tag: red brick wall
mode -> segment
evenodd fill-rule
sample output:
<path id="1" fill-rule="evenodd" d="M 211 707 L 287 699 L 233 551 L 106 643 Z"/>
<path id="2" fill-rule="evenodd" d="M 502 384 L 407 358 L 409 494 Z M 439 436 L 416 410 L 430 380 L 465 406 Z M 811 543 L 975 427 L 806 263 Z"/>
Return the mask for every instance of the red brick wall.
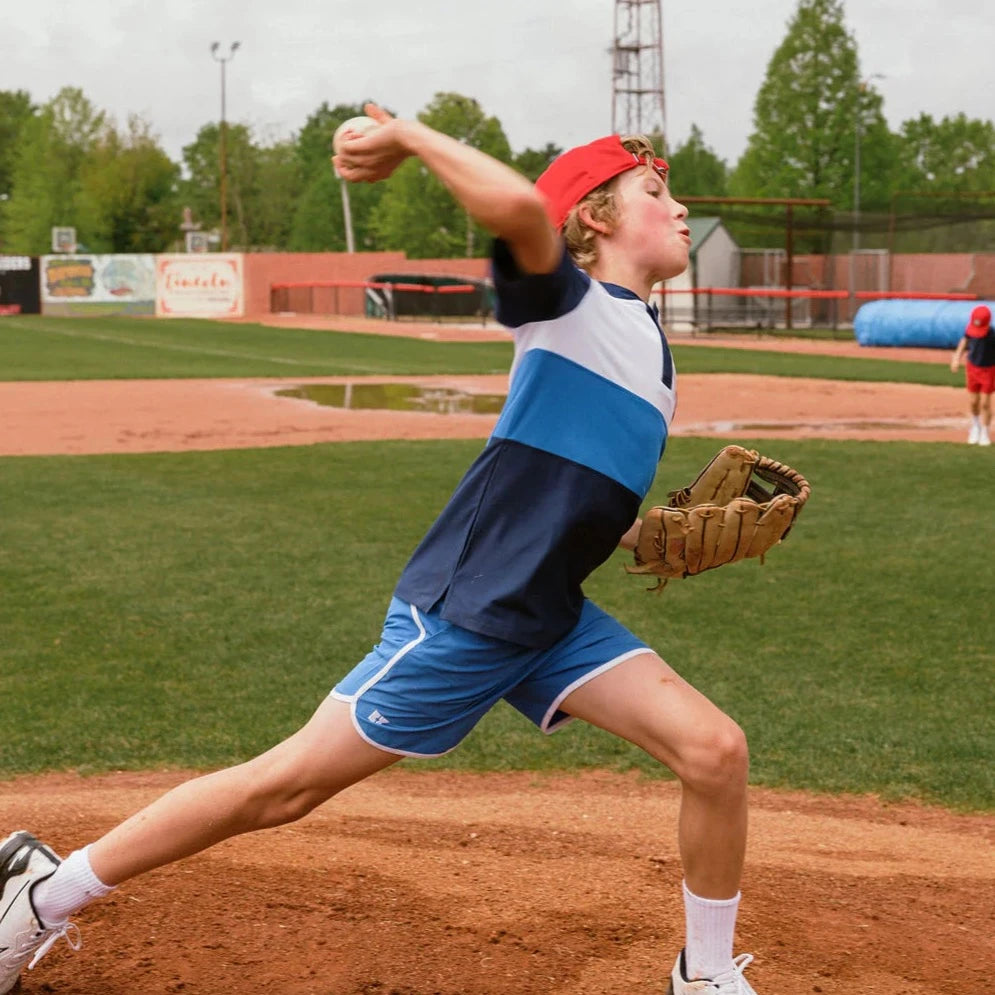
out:
<path id="1" fill-rule="evenodd" d="M 375 274 L 384 272 L 485 277 L 489 274 L 489 259 L 449 259 L 409 260 L 403 252 L 381 252 L 375 253 L 253 253 L 244 255 L 245 291 L 245 317 L 270 313 L 270 288 L 274 283 L 325 281 L 367 281 Z M 358 288 L 342 288 L 337 291 L 316 291 L 315 304 L 317 308 L 344 314 L 364 314 L 364 292 Z"/>
<path id="2" fill-rule="evenodd" d="M 891 286 L 882 288 L 896 292 L 961 293 L 966 292 L 985 297 L 995 294 L 995 254 L 952 253 L 948 254 L 897 254 L 891 257 L 890 272 Z M 796 285 L 821 287 L 829 289 L 849 289 L 850 277 L 850 258 L 847 254 L 830 257 L 801 255 L 794 259 L 794 281 Z M 863 286 L 870 274 L 869 257 L 860 256 L 861 286 L 857 289 L 871 289 Z"/>

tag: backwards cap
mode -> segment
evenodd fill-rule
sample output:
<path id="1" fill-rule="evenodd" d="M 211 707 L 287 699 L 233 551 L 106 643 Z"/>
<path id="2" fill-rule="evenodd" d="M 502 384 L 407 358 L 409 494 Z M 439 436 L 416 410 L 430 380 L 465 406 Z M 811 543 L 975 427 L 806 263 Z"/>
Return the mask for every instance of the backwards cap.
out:
<path id="1" fill-rule="evenodd" d="M 975 338 L 984 338 L 988 333 L 991 323 L 991 310 L 985 305 L 978 305 L 972 310 L 971 317 L 966 329 L 966 335 Z"/>
<path id="2" fill-rule="evenodd" d="M 662 158 L 640 157 L 624 148 L 619 136 L 615 134 L 598 139 L 588 144 L 574 148 L 558 156 L 536 181 L 536 187 L 546 200 L 547 212 L 554 227 L 560 231 L 571 209 L 593 190 L 622 173 L 641 165 L 650 165 L 666 181 L 668 166 Z"/>

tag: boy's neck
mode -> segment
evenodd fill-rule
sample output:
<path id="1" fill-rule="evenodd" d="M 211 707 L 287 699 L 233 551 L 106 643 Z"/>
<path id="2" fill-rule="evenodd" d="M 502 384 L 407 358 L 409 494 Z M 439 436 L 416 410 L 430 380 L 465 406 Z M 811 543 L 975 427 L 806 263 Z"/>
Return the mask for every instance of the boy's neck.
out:
<path id="1" fill-rule="evenodd" d="M 622 287 L 631 291 L 644 302 L 648 302 L 653 285 L 656 281 L 650 277 L 640 275 L 625 267 L 606 265 L 599 260 L 588 271 L 590 276 L 600 282 L 613 284 Z"/>

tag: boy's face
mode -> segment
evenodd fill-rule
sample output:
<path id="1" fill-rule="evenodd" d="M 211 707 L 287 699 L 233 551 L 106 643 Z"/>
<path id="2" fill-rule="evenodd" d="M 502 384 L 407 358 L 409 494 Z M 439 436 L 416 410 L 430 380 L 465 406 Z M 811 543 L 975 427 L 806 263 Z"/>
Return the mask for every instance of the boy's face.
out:
<path id="1" fill-rule="evenodd" d="M 666 280 L 678 275 L 687 268 L 691 243 L 690 233 L 685 221 L 688 212 L 685 206 L 674 200 L 665 181 L 654 169 L 641 165 L 624 173 L 617 179 L 616 198 L 620 216 L 611 237 L 631 262 L 651 275 L 654 281 Z"/>

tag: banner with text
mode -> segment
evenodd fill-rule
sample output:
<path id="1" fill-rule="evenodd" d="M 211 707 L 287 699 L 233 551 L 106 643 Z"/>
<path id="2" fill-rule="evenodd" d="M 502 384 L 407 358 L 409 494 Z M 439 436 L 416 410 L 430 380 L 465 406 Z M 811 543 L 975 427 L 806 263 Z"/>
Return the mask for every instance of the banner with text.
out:
<path id="1" fill-rule="evenodd" d="M 240 253 L 190 254 L 162 255 L 156 257 L 156 287 L 155 312 L 157 316 L 178 317 L 241 317 L 244 312 L 243 259 Z"/>

